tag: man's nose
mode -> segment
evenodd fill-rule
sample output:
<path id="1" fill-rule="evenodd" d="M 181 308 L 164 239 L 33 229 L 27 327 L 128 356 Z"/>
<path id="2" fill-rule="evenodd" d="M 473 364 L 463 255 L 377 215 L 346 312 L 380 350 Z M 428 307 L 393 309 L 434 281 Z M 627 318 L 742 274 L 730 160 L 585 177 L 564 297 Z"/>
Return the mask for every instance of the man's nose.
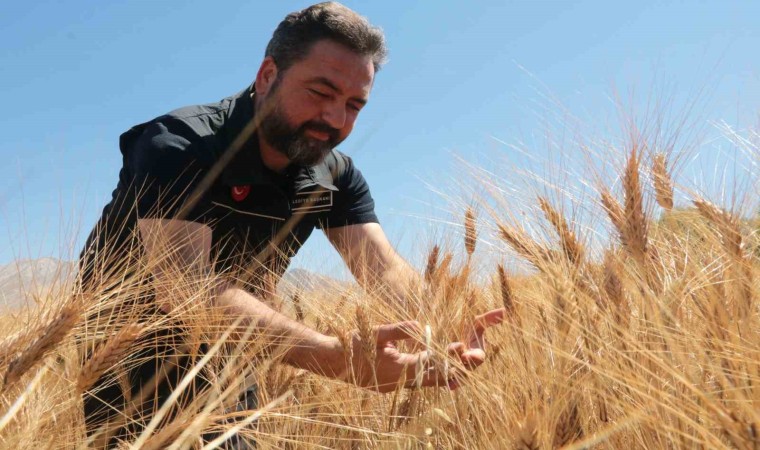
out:
<path id="1" fill-rule="evenodd" d="M 338 130 L 343 129 L 346 123 L 346 114 L 345 105 L 338 101 L 332 102 L 323 110 L 322 117 L 324 122 L 333 128 Z"/>

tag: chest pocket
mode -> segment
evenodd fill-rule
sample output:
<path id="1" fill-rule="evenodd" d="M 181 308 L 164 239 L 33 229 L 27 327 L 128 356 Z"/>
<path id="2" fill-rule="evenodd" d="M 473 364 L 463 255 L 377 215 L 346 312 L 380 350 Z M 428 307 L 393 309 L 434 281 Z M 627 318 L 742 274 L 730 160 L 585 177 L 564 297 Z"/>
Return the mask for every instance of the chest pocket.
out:
<path id="1" fill-rule="evenodd" d="M 264 284 L 267 276 L 281 277 L 290 261 L 313 231 L 319 218 L 332 206 L 332 195 L 327 196 L 318 189 L 287 197 L 282 191 L 273 186 L 252 185 L 249 189 L 233 190 L 229 187 L 217 187 L 210 199 L 212 209 L 208 215 L 213 232 L 213 245 L 216 271 L 233 274 L 252 288 Z M 298 202 L 298 198 L 316 198 L 316 201 Z"/>

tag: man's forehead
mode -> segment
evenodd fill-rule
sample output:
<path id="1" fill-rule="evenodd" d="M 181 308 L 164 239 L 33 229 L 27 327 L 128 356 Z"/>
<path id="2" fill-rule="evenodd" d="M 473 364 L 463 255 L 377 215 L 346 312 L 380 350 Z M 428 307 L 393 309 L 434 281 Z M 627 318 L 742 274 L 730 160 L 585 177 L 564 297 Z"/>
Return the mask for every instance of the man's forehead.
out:
<path id="1" fill-rule="evenodd" d="M 305 58 L 293 66 L 299 66 L 297 70 L 300 79 L 305 82 L 324 84 L 333 89 L 350 91 L 353 95 L 360 91 L 368 95 L 372 86 L 374 75 L 374 68 L 371 57 L 359 54 L 352 50 L 340 44 L 325 40 L 315 43 Z"/>

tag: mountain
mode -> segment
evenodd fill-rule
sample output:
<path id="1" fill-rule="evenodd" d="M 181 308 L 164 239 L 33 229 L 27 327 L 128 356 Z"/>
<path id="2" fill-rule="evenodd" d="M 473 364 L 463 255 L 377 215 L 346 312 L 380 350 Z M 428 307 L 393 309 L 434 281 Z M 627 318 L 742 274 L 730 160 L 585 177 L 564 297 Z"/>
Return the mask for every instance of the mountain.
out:
<path id="1" fill-rule="evenodd" d="M 319 291 L 328 290 L 333 291 L 342 286 L 345 286 L 346 282 L 338 280 L 329 276 L 319 274 L 303 269 L 293 269 L 286 272 L 283 276 L 278 285 L 278 294 L 283 297 L 287 297 L 298 291 Z"/>
<path id="2" fill-rule="evenodd" d="M 74 275 L 75 263 L 54 258 L 41 258 L 37 259 L 17 260 L 5 265 L 0 265 L 0 309 L 16 309 L 31 302 L 53 289 L 71 280 Z"/>
<path id="3" fill-rule="evenodd" d="M 76 263 L 52 258 L 40 258 L 36 259 L 18 260 L 5 265 L 0 265 L 0 310 L 17 309 L 22 306 L 31 304 L 35 299 L 73 279 L 76 268 Z M 302 269 L 294 269 L 285 273 L 278 286 L 278 293 L 284 297 L 288 297 L 297 291 L 334 290 L 346 283 L 328 276 L 318 274 Z"/>

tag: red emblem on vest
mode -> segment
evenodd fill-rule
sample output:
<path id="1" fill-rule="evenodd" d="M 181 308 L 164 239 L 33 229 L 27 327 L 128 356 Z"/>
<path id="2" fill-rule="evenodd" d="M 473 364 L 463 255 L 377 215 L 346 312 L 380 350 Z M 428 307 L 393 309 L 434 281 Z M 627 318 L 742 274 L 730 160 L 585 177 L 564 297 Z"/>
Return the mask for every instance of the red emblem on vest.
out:
<path id="1" fill-rule="evenodd" d="M 242 201 L 247 197 L 250 192 L 250 185 L 243 185 L 241 186 L 236 186 L 232 187 L 231 191 L 231 195 L 234 200 L 238 202 Z"/>

